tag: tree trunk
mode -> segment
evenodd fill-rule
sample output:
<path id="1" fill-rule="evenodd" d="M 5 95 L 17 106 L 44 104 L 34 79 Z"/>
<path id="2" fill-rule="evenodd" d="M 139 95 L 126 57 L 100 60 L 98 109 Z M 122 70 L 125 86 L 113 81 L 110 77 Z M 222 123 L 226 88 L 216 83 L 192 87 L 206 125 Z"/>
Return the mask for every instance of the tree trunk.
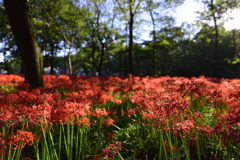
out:
<path id="1" fill-rule="evenodd" d="M 55 49 L 55 47 L 54 42 L 50 42 L 50 56 L 51 54 L 50 61 L 50 74 L 54 74 L 54 57 L 55 53 L 54 55 Z"/>
<path id="2" fill-rule="evenodd" d="M 21 54 L 21 58 L 24 72 L 25 82 L 30 84 L 31 87 L 42 87 L 43 85 L 43 78 L 42 73 L 43 75 L 42 63 L 42 59 L 40 51 L 38 47 L 38 44 L 34 37 L 33 31 L 31 23 L 29 16 L 28 8 L 28 4 L 27 0 L 3 0 L 7 15 L 8 15 L 9 20 L 16 44 Z"/>
<path id="3" fill-rule="evenodd" d="M 130 5 L 130 14 L 129 29 L 129 53 L 128 57 L 129 61 L 129 72 L 127 73 L 132 74 L 133 74 L 133 27 L 134 19 L 134 15 L 132 11 L 132 7 Z"/>
<path id="4" fill-rule="evenodd" d="M 237 47 L 235 46 L 237 46 L 236 39 L 236 30 L 234 29 L 232 30 L 232 34 L 233 38 L 232 36 L 233 40 L 233 47 L 232 58 L 231 56 L 232 62 L 233 60 L 236 55 L 237 51 Z"/>
<path id="5" fill-rule="evenodd" d="M 218 52 L 218 39 L 219 35 L 218 31 L 217 18 L 214 11 L 215 9 L 213 0 L 211 0 L 211 7 L 212 15 L 214 22 L 215 35 L 214 46 L 214 58 L 217 58 Z"/>
<path id="6" fill-rule="evenodd" d="M 67 63 L 69 71 L 69 73 L 67 74 L 72 75 L 73 71 L 72 70 L 72 60 L 71 59 L 72 53 L 70 49 L 69 50 L 67 57 Z"/>
<path id="7" fill-rule="evenodd" d="M 155 69 L 156 71 L 155 67 L 156 69 L 155 64 L 155 59 L 156 45 L 156 30 L 155 26 L 156 28 L 155 21 L 152 11 L 149 9 L 149 12 L 151 17 L 153 28 L 153 39 L 152 54 L 152 74 L 155 75 Z"/>

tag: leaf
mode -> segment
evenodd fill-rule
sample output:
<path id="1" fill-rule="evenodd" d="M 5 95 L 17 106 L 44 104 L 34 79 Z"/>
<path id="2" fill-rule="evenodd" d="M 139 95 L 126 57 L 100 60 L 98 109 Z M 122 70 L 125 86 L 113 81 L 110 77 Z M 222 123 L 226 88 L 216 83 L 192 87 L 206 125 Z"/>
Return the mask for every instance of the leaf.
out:
<path id="1" fill-rule="evenodd" d="M 157 45 L 165 48 L 169 48 L 170 46 L 171 45 L 169 41 L 165 39 L 162 40 L 162 41 L 158 43 L 159 44 Z"/>

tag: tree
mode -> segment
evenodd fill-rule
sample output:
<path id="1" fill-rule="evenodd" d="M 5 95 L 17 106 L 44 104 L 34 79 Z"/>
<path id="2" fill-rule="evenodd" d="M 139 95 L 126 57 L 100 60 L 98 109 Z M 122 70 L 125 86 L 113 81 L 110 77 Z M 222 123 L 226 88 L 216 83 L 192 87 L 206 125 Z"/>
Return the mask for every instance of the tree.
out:
<path id="1" fill-rule="evenodd" d="M 50 65 L 50 74 L 54 74 L 54 67 L 56 67 L 54 64 L 55 59 L 59 50 L 62 49 L 60 43 L 61 42 L 63 41 L 63 37 L 61 33 L 59 21 L 58 16 L 60 11 L 62 11 L 62 6 L 60 2 L 59 1 L 61 0 L 56 1 L 52 0 L 51 1 L 47 0 L 40 0 L 42 1 L 36 0 L 32 0 L 31 3 L 31 15 L 33 20 L 32 20 L 35 31 L 36 37 L 38 41 L 39 47 L 40 47 L 43 54 L 43 66 L 45 67 L 49 67 Z"/>
<path id="2" fill-rule="evenodd" d="M 38 26 L 37 34 L 40 39 L 42 43 L 39 44 L 43 47 L 44 51 L 50 59 L 51 69 L 53 69 L 53 62 L 56 56 L 57 52 L 61 50 L 62 53 L 66 53 L 66 55 L 64 54 L 66 62 L 64 68 L 68 69 L 70 75 L 74 74 L 74 68 L 72 65 L 72 60 L 73 54 L 78 52 L 79 48 L 84 40 L 82 35 L 85 18 L 86 13 L 86 9 L 82 6 L 83 2 L 76 0 L 40 0 L 42 1 L 37 0 L 33 0 L 34 4 L 32 5 L 33 7 L 35 24 Z"/>
<path id="3" fill-rule="evenodd" d="M 87 43 L 85 47 L 85 52 L 90 54 L 89 59 L 91 63 L 92 68 L 92 72 L 93 76 L 95 70 L 100 77 L 103 74 L 109 74 L 108 65 L 104 65 L 107 63 L 109 64 L 109 48 L 110 44 L 114 41 L 115 33 L 114 26 L 115 18 L 116 14 L 112 11 L 114 7 L 112 1 L 100 0 L 91 0 L 86 3 L 86 7 L 88 11 L 88 14 L 86 15 L 86 19 L 85 23 L 86 25 L 85 29 L 88 33 L 85 39 Z M 108 66 L 105 68 L 103 70 L 103 66 Z"/>
<path id="4" fill-rule="evenodd" d="M 146 9 L 149 14 L 151 18 L 152 26 L 152 31 L 151 33 L 152 37 L 152 41 L 151 45 L 152 49 L 152 74 L 155 75 L 156 66 L 155 61 L 156 57 L 155 52 L 156 52 L 157 40 L 156 33 L 160 25 L 162 29 L 167 23 L 167 26 L 170 22 L 171 24 L 169 27 L 173 25 L 172 20 L 172 18 L 168 16 L 169 14 L 169 9 L 171 9 L 180 5 L 185 1 L 183 0 L 161 0 L 146 0 Z"/>
<path id="5" fill-rule="evenodd" d="M 214 33 L 215 31 L 214 40 L 214 48 L 213 57 L 216 59 L 219 51 L 219 25 L 221 25 L 221 23 L 220 21 L 222 20 L 223 16 L 227 11 L 238 7 L 238 4 L 239 0 L 202 0 L 203 4 L 205 5 L 207 9 L 205 11 L 201 12 L 200 13 L 203 20 L 205 20 L 209 21 L 213 20 L 214 24 Z"/>
<path id="6" fill-rule="evenodd" d="M 155 11 L 154 13 L 154 9 L 158 7 L 159 4 L 155 4 L 154 5 L 153 0 L 148 0 L 147 3 L 147 9 L 150 15 L 152 23 L 152 34 L 153 38 L 152 43 L 152 74 L 155 75 L 155 71 L 156 69 L 155 64 L 155 60 L 156 44 L 156 24 L 155 20 L 156 22 L 154 15 Z"/>
<path id="7" fill-rule="evenodd" d="M 0 53 L 4 54 L 3 55 L 3 58 L 4 70 L 6 70 L 8 74 L 11 74 L 13 70 L 11 68 L 12 63 L 15 62 L 19 61 L 19 55 L 16 48 L 17 48 L 15 43 L 13 35 L 8 33 L 11 33 L 11 28 L 9 24 L 8 23 L 8 18 L 5 9 L 3 5 L 3 2 L 0 2 L 0 39 Z"/>
<path id="8" fill-rule="evenodd" d="M 30 3 L 26 0 L 3 0 L 7 15 L 8 15 L 9 21 L 14 37 L 17 46 L 20 52 L 21 56 L 22 63 L 25 80 L 25 82 L 30 84 L 31 87 L 39 87 L 43 86 L 43 78 L 42 73 L 43 75 L 42 59 L 40 50 L 39 50 L 37 41 L 35 40 L 31 22 L 29 15 L 28 4 Z"/>
<path id="9" fill-rule="evenodd" d="M 133 74 L 133 31 L 134 21 L 136 17 L 136 15 L 139 11 L 141 7 L 141 3 L 145 2 L 143 1 L 145 0 L 128 0 L 126 4 L 126 1 L 116 0 L 116 1 L 118 4 L 118 6 L 128 24 L 129 34 L 129 46 L 128 61 L 128 72 L 129 74 Z"/>

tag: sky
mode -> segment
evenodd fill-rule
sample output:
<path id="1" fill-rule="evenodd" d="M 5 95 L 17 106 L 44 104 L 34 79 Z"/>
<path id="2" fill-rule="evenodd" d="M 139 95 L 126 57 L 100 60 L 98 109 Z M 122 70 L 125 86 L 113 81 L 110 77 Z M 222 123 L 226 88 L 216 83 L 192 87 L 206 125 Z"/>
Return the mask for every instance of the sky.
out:
<path id="1" fill-rule="evenodd" d="M 191 24 L 195 23 L 196 20 L 198 20 L 198 16 L 200 16 L 195 12 L 203 10 L 203 4 L 199 2 L 196 1 L 198 0 L 185 0 L 184 4 L 176 8 L 172 15 L 176 18 L 176 24 L 177 26 L 181 26 L 182 23 L 185 22 L 189 24 Z M 234 18 L 233 20 L 228 20 L 228 21 L 224 23 L 224 26 L 227 30 L 238 29 L 240 28 L 240 9 L 233 10 L 232 13 L 228 12 L 224 17 L 224 19 L 227 19 L 227 17 L 231 17 L 230 16 Z M 141 39 L 144 40 L 150 40 L 153 39 L 149 37 L 149 33 L 147 31 L 151 30 L 153 28 L 150 26 L 144 26 L 144 31 L 145 29 L 146 33 L 141 35 Z M 213 25 L 213 22 L 209 23 L 211 24 L 212 23 Z"/>
<path id="2" fill-rule="evenodd" d="M 184 4 L 177 8 L 175 13 L 177 20 L 177 25 L 181 25 L 183 23 L 181 22 L 193 23 L 196 19 L 198 15 L 194 12 L 202 10 L 203 9 L 203 5 L 200 3 L 196 2 L 196 0 L 185 0 Z M 228 14 L 224 16 L 226 17 L 225 18 L 229 17 L 227 16 L 231 16 L 235 19 L 227 21 L 224 26 L 227 30 L 235 29 L 239 29 L 240 27 L 240 10 L 238 9 L 239 10 L 235 9 L 237 10 L 232 11 L 232 13 L 228 12 Z"/>
<path id="3" fill-rule="evenodd" d="M 175 14 L 174 14 L 176 18 L 177 21 L 177 25 L 181 25 L 183 23 L 181 22 L 193 23 L 196 19 L 197 14 L 194 12 L 199 11 L 203 8 L 203 5 L 193 0 L 185 0 L 184 4 L 177 8 Z"/>

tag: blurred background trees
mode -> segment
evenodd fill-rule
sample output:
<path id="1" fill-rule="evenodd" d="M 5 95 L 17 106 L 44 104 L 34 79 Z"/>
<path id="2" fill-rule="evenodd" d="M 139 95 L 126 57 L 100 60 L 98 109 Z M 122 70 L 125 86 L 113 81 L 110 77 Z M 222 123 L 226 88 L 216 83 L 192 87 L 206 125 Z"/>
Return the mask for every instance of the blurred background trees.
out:
<path id="1" fill-rule="evenodd" d="M 228 1 L 220 0 L 204 0 L 198 2 L 204 4 L 204 8 L 203 12 L 199 12 L 199 17 L 195 24 L 188 24 L 184 23 L 180 26 L 176 26 L 173 10 L 185 1 L 149 0 L 130 0 L 125 3 L 121 0 L 30 0 L 28 4 L 31 21 L 37 41 L 43 56 L 43 65 L 45 69 L 45 73 L 52 74 L 85 75 L 98 76 L 113 75 L 124 75 L 131 74 L 141 76 L 151 75 L 190 76 L 198 76 L 203 75 L 213 77 L 224 77 L 231 78 L 240 77 L 240 61 L 239 57 L 240 45 L 240 30 L 236 29 L 232 30 L 228 30 L 224 28 L 223 16 L 227 11 L 238 8 L 238 0 L 232 0 Z M 0 2 L 0 53 L 3 57 L 1 61 L 1 72 L 5 71 L 9 74 L 14 73 L 21 73 L 22 69 L 22 59 L 19 51 L 16 46 L 3 2 Z M 149 36 L 148 40 L 143 40 L 140 36 L 144 33 Z M 142 27 L 147 25 L 147 31 Z"/>

